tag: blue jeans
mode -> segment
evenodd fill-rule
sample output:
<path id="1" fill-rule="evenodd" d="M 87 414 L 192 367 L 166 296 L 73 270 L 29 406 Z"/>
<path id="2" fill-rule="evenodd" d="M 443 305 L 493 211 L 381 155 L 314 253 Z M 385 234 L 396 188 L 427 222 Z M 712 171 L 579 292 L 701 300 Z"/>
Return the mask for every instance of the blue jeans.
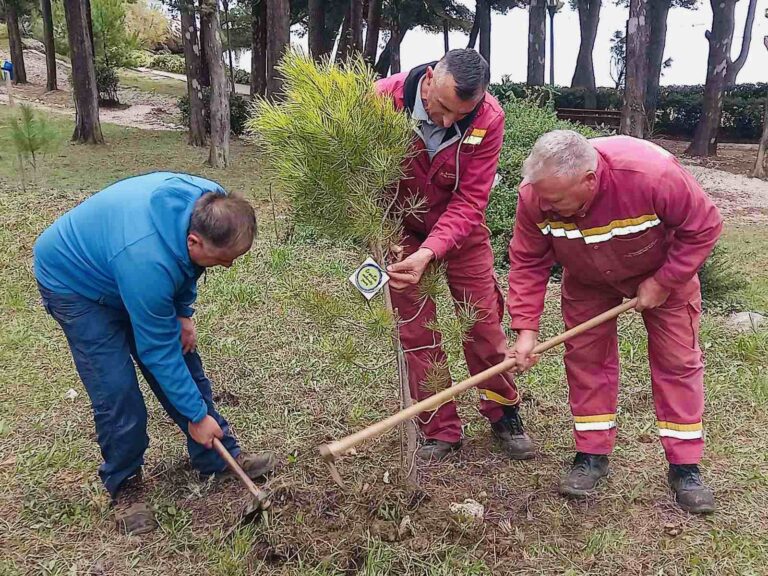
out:
<path id="1" fill-rule="evenodd" d="M 115 309 L 75 294 L 54 293 L 39 285 L 44 308 L 63 328 L 78 372 L 91 400 L 98 441 L 104 462 L 99 468 L 99 476 L 111 496 L 115 497 L 122 483 L 139 471 L 144 462 L 144 454 L 149 444 L 147 432 L 147 411 L 139 386 L 133 360 L 135 360 L 145 379 L 165 410 L 187 437 L 187 446 L 192 466 L 203 474 L 211 474 L 224 470 L 226 464 L 217 453 L 195 442 L 188 433 L 188 420 L 173 407 L 156 380 L 138 357 L 129 314 L 123 309 Z M 208 408 L 208 414 L 217 421 L 224 433 L 223 444 L 234 457 L 241 453 L 237 442 L 231 433 L 227 421 L 216 411 L 212 397 L 211 382 L 206 376 L 198 352 L 190 352 L 184 356 L 185 362 Z"/>

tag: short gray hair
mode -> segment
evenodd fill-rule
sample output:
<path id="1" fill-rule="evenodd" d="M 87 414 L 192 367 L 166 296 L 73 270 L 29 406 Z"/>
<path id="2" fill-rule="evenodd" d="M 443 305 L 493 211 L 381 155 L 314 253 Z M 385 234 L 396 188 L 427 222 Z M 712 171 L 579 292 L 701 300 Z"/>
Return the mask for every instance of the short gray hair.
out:
<path id="1" fill-rule="evenodd" d="M 523 163 L 522 174 L 530 182 L 534 182 L 546 176 L 558 177 L 575 175 L 584 172 L 596 170 L 597 166 L 597 152 L 590 142 L 583 135 L 571 130 L 554 130 L 543 135 L 536 142 L 530 154 Z"/>
<path id="2" fill-rule="evenodd" d="M 484 94 L 490 82 L 490 69 L 486 60 L 476 51 L 472 49 L 456 49 L 448 51 L 435 67 L 435 72 L 438 77 L 446 73 L 451 75 L 455 82 L 456 95 L 464 102 L 475 100 Z"/>
<path id="3" fill-rule="evenodd" d="M 224 195 L 216 192 L 206 192 L 195 203 L 190 222 L 189 233 L 195 233 L 209 241 L 217 248 L 240 248 L 252 243 L 257 232 L 255 213 L 253 208 L 247 200 L 235 194 Z"/>

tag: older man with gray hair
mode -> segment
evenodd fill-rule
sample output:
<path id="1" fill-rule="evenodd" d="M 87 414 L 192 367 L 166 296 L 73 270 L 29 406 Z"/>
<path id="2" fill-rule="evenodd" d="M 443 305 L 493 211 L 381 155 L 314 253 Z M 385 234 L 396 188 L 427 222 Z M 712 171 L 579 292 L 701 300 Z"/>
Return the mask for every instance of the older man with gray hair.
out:
<path id="1" fill-rule="evenodd" d="M 669 152 L 649 142 L 621 136 L 588 140 L 573 131 L 557 130 L 540 137 L 524 164 L 514 235 L 511 242 L 508 308 L 518 337 L 510 352 L 524 369 L 537 362 L 533 355 L 551 266 L 558 261 L 563 267 L 561 309 L 568 329 L 619 304 L 623 298 L 636 297 L 648 334 L 649 361 L 658 432 L 669 463 L 668 480 L 682 509 L 695 513 L 712 513 L 715 508 L 713 493 L 702 482 L 698 466 L 704 447 L 702 424 L 704 367 L 698 337 L 702 300 L 697 272 L 711 252 L 721 232 L 722 219 L 714 204 L 696 181 Z M 608 473 L 608 457 L 615 444 L 619 365 L 617 327 L 614 319 L 566 343 L 565 361 L 577 453 L 570 471 L 560 482 L 561 494 L 581 498 L 593 492 L 599 480 Z"/>

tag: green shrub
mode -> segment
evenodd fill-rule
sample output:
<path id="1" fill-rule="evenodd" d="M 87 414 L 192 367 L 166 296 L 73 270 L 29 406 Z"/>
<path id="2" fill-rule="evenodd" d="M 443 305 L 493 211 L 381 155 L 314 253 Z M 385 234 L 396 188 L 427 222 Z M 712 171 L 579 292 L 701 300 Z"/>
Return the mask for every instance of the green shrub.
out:
<path id="1" fill-rule="evenodd" d="M 146 68 L 150 67 L 154 55 L 150 52 L 142 50 L 132 50 L 124 59 L 124 66 L 128 67 L 137 68 L 141 67 Z"/>
<path id="2" fill-rule="evenodd" d="M 20 117 L 12 119 L 10 123 L 10 138 L 17 156 L 18 167 L 23 187 L 26 188 L 26 173 L 27 167 L 31 167 L 34 174 L 36 171 L 39 159 L 54 148 L 58 135 L 45 116 L 40 113 L 36 113 L 32 107 L 26 104 L 20 104 Z"/>
<path id="3" fill-rule="evenodd" d="M 699 271 L 699 276 L 701 284 L 701 292 L 705 305 L 730 309 L 738 306 L 739 300 L 736 293 L 747 286 L 747 281 L 729 259 L 727 248 L 721 244 L 717 244 L 710 256 Z"/>
<path id="4" fill-rule="evenodd" d="M 492 191 L 486 215 L 486 222 L 491 232 L 491 239 L 497 264 L 508 262 L 507 247 L 512 234 L 517 203 L 518 187 L 522 179 L 521 171 L 523 162 L 539 137 L 545 133 L 555 129 L 572 129 L 588 137 L 596 137 L 602 134 L 588 127 L 558 120 L 554 111 L 549 107 L 542 107 L 536 99 L 531 98 L 521 99 L 513 98 L 506 103 L 505 108 L 506 117 L 504 145 L 501 152 L 498 170 L 500 182 Z"/>
<path id="5" fill-rule="evenodd" d="M 149 64 L 149 68 L 155 69 L 177 74 L 186 74 L 184 57 L 176 54 L 159 54 L 152 58 Z"/>
<path id="6" fill-rule="evenodd" d="M 244 132 L 249 113 L 249 100 L 240 95 L 236 94 L 230 94 L 229 98 L 230 102 L 230 129 L 232 133 L 239 136 Z M 184 95 L 178 100 L 177 104 L 180 110 L 183 125 L 189 127 L 190 115 L 190 108 L 188 95 Z M 205 114 L 206 133 L 210 133 L 210 88 L 203 88 L 203 103 Z"/>
<path id="7" fill-rule="evenodd" d="M 119 103 L 118 96 L 119 77 L 115 68 L 101 61 L 97 61 L 95 68 L 97 89 L 99 97 L 99 103 L 103 105 L 114 105 Z"/>

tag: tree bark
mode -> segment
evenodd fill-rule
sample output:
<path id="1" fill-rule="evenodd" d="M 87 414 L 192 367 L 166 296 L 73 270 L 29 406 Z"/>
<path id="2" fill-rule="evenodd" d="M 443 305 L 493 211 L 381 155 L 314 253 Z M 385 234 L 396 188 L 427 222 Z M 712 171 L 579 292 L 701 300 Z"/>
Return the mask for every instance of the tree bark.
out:
<path id="1" fill-rule="evenodd" d="M 374 67 L 376 74 L 380 77 L 387 77 L 391 64 L 391 58 L 393 46 L 396 40 L 392 34 L 391 34 Z"/>
<path id="2" fill-rule="evenodd" d="M 587 92 L 585 100 L 585 108 L 595 109 L 596 105 L 596 89 L 593 59 L 593 52 L 599 21 L 601 6 L 601 0 L 577 0 L 580 28 L 580 46 L 575 70 L 571 86 L 575 88 L 585 88 Z"/>
<path id="3" fill-rule="evenodd" d="M 476 11 L 471 30 L 469 35 L 467 49 L 474 49 L 477 43 L 477 39 L 479 34 L 480 26 L 480 21 L 479 14 L 476 6 Z"/>
<path id="4" fill-rule="evenodd" d="M 64 0 L 65 17 L 67 25 L 72 75 L 72 80 L 76 112 L 75 127 L 72 140 L 80 143 L 103 144 L 104 140 L 99 118 L 98 95 L 95 74 L 93 47 L 88 31 L 86 2 L 82 0 Z"/>
<path id="5" fill-rule="evenodd" d="M 308 5 L 309 18 L 308 29 L 308 36 L 309 50 L 312 57 L 318 62 L 327 54 L 325 29 L 326 25 L 325 18 L 326 0 L 309 0 Z"/>
<path id="6" fill-rule="evenodd" d="M 351 17 L 349 8 L 347 8 L 342 22 L 336 54 L 336 62 L 344 62 L 348 57 L 351 49 L 350 42 L 351 42 L 350 35 L 350 21 Z"/>
<path id="7" fill-rule="evenodd" d="M 206 51 L 207 42 L 205 36 L 205 31 L 202 25 L 202 18 L 198 29 L 200 52 L 200 73 L 199 82 L 202 87 L 210 88 L 211 84 L 211 80 Z M 202 14 L 204 0 L 199 0 L 198 9 L 198 13 Z"/>
<path id="8" fill-rule="evenodd" d="M 755 166 L 753 171 L 752 176 L 758 178 L 766 178 L 766 152 L 768 148 L 768 92 L 766 95 L 765 108 L 763 122 L 763 130 L 761 139 L 758 148 L 758 152 Z M 765 38 L 766 47 L 768 47 L 768 35 Z"/>
<path id="9" fill-rule="evenodd" d="M 477 0 L 477 10 L 480 18 L 479 29 L 479 51 L 490 66 L 491 58 L 491 9 L 490 0 Z"/>
<path id="10" fill-rule="evenodd" d="M 203 0 L 203 6 L 200 17 L 206 43 L 206 54 L 211 80 L 210 109 L 210 148 L 208 164 L 215 168 L 225 168 L 229 162 L 230 112 L 229 95 L 223 62 L 223 54 L 220 36 L 220 27 L 217 0 Z"/>
<path id="11" fill-rule="evenodd" d="M 6 0 L 5 5 L 5 12 L 6 22 L 9 40 L 9 45 L 13 67 L 13 84 L 23 84 L 27 83 L 26 71 L 23 53 L 23 48 L 19 24 L 17 7 L 13 0 L 10 1 Z"/>
<path id="12" fill-rule="evenodd" d="M 44 41 L 46 57 L 46 91 L 58 90 L 57 81 L 57 66 L 56 61 L 51 0 L 41 0 L 41 12 L 43 23 Z"/>
<path id="13" fill-rule="evenodd" d="M 401 34 L 399 26 L 397 26 L 392 30 L 392 34 L 396 41 L 392 44 L 390 69 L 392 74 L 398 74 L 401 70 L 401 43 L 405 33 Z"/>
<path id="14" fill-rule="evenodd" d="M 276 67 L 289 46 L 290 40 L 290 11 L 289 0 L 267 0 L 267 97 L 271 99 L 279 99 L 282 93 L 282 80 Z"/>
<path id="15" fill-rule="evenodd" d="M 90 0 L 84 0 L 86 11 L 86 19 L 88 32 L 90 40 L 91 48 L 92 53 L 95 60 L 97 54 L 95 46 L 95 37 L 93 23 L 92 12 L 92 8 Z"/>
<path id="16" fill-rule="evenodd" d="M 545 0 L 530 0 L 529 13 L 528 44 L 527 77 L 526 85 L 533 86 L 544 86 L 545 78 L 546 38 L 546 4 Z"/>
<path id="17" fill-rule="evenodd" d="M 231 93 L 234 94 L 236 93 L 233 61 L 230 25 L 229 12 L 229 4 L 228 0 L 223 0 L 222 5 L 224 11 L 227 42 L 227 49 L 230 81 L 231 87 Z"/>
<path id="18" fill-rule="evenodd" d="M 200 71 L 200 47 L 198 43 L 198 34 L 196 21 L 194 13 L 194 4 L 190 5 L 186 0 L 179 3 L 181 22 L 182 39 L 185 61 L 185 71 L 187 79 L 187 88 L 190 110 L 190 123 L 188 135 L 188 143 L 193 146 L 202 147 L 206 145 L 207 136 L 205 124 L 202 87 L 199 81 Z"/>
<path id="19" fill-rule="evenodd" d="M 367 30 L 363 55 L 366 62 L 372 67 L 376 59 L 378 48 L 381 24 L 382 10 L 382 0 L 369 0 L 369 6 L 367 18 Z"/>
<path id="20" fill-rule="evenodd" d="M 624 100 L 624 107 L 622 113 L 620 132 L 638 138 L 644 138 L 646 131 L 646 118 L 644 108 L 646 84 L 647 66 L 646 52 L 648 43 L 648 35 L 647 0 L 630 0 L 630 6 L 629 19 L 627 25 L 627 43 L 626 47 L 627 63 L 626 82 Z"/>
<path id="21" fill-rule="evenodd" d="M 709 50 L 706 81 L 705 85 L 701 116 L 697 125 L 692 142 L 686 152 L 693 156 L 707 156 L 716 154 L 717 135 L 720 125 L 724 91 L 726 87 L 726 76 L 735 24 L 735 5 L 737 0 L 710 0 L 713 14 L 712 29 L 705 34 L 709 42 Z"/>
<path id="22" fill-rule="evenodd" d="M 449 27 L 448 19 L 443 19 L 443 30 L 444 50 L 444 54 L 450 51 Z"/>
<path id="23" fill-rule="evenodd" d="M 251 65 L 250 88 L 251 96 L 256 96 L 263 97 L 266 95 L 267 83 L 267 62 L 266 58 L 267 50 L 267 0 L 252 0 L 251 53 Z"/>
<path id="24" fill-rule="evenodd" d="M 362 53 L 363 47 L 363 0 L 350 0 L 350 28 L 349 33 L 350 37 L 349 48 L 349 56 Z"/>
<path id="25" fill-rule="evenodd" d="M 737 76 L 743 67 L 747 59 L 749 52 L 756 9 L 757 0 L 750 0 L 747 13 L 740 52 L 736 60 L 731 62 L 730 59 L 726 73 L 726 87 L 731 87 L 735 85 Z M 765 13 L 768 17 L 768 12 Z"/>
<path id="26" fill-rule="evenodd" d="M 651 132 L 654 128 L 659 92 L 660 80 L 663 64 L 663 60 L 667 31 L 667 23 L 668 15 L 671 5 L 671 0 L 651 0 L 648 6 L 649 40 L 647 55 L 648 66 L 645 99 L 645 109 L 648 128 Z"/>

